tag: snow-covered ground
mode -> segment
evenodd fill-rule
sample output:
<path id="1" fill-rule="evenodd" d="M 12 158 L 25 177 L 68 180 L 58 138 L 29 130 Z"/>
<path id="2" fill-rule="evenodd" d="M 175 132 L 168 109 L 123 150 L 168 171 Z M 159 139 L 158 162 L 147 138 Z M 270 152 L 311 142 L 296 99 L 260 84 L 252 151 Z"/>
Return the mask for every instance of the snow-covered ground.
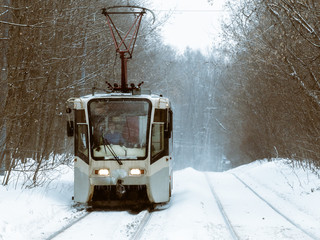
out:
<path id="1" fill-rule="evenodd" d="M 320 238 L 320 180 L 318 176 L 305 168 L 293 168 L 284 160 L 277 160 L 272 162 L 264 161 L 259 161 L 220 173 L 209 172 L 205 173 L 189 168 L 174 172 L 174 192 L 169 207 L 165 210 L 153 212 L 140 238 L 145 239 L 232 239 L 212 192 L 216 193 L 227 216 L 237 235 L 241 239 L 305 239 Z M 69 223 L 85 214 L 85 211 L 73 208 L 72 196 L 73 192 L 73 172 L 71 168 L 66 166 L 61 166 L 61 168 L 53 172 L 51 176 L 54 180 L 44 186 L 31 189 L 22 189 L 19 181 L 11 181 L 10 186 L 0 186 L 0 240 L 35 239 L 46 239 Z M 98 211 L 92 213 L 54 239 L 107 239 L 130 239 L 131 235 L 143 217 L 145 213 L 132 214 L 126 211 Z M 308 232 L 309 236 L 300 230 L 296 226 L 300 227 Z M 286 219 L 292 220 L 295 226 Z M 246 187 L 241 181 L 247 184 Z M 279 211 L 283 216 L 275 211 Z"/>

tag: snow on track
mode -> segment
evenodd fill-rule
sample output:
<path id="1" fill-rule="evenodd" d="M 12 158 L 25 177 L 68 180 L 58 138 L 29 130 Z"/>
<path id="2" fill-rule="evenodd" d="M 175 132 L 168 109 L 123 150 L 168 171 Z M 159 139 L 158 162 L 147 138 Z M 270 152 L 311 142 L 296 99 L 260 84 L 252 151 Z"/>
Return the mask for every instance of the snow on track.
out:
<path id="1" fill-rule="evenodd" d="M 223 239 L 225 240 L 232 239 L 227 228 L 216 203 L 213 198 L 206 180 L 204 174 L 188 167 L 187 169 L 174 173 L 174 184 L 173 195 L 168 209 L 161 211 L 157 211 L 152 214 L 152 218 L 146 227 L 141 237 L 142 240 L 148 240 L 152 239 L 163 240 L 173 240 L 177 239 L 192 240 L 204 240 L 202 239 L 219 240 Z"/>
<path id="2" fill-rule="evenodd" d="M 151 218 L 146 210 L 135 214 L 124 211 L 94 211 L 70 227 L 74 221 L 84 216 L 87 212 L 74 208 L 71 198 L 73 193 L 73 173 L 71 168 L 62 166 L 60 177 L 55 177 L 50 185 L 38 188 L 21 190 L 11 186 L 0 186 L 0 240 L 18 240 L 31 239 L 36 240 L 55 239 L 111 239 L 174 240 L 178 239 L 193 240 L 221 239 L 225 240 L 232 239 L 224 219 L 219 209 L 219 204 L 214 198 L 206 178 L 208 179 L 220 201 L 222 207 L 239 239 L 275 239 L 279 240 L 290 239 L 298 240 L 303 239 L 320 238 L 320 208 L 318 207 L 320 199 L 320 180 L 318 175 L 305 168 L 291 168 L 286 159 L 272 162 L 264 161 L 258 161 L 221 173 L 209 172 L 205 173 L 189 168 L 174 172 L 174 186 L 172 198 L 167 209 L 152 212 Z M 271 205 L 288 218 L 311 234 L 308 236 L 269 206 Z M 53 234 L 61 229 L 67 229 L 58 235 Z M 247 186 L 237 179 L 233 174 L 237 175 Z M 253 193 L 253 189 L 260 197 Z"/>
<path id="3" fill-rule="evenodd" d="M 229 231 L 231 236 L 234 240 L 238 240 L 239 238 L 233 227 L 234 226 L 232 226 L 227 214 L 226 213 L 220 200 L 214 189 L 212 184 L 209 179 L 208 174 L 205 173 L 206 178 L 210 188 L 211 192 L 212 193 L 215 200 L 223 217 L 227 227 Z"/>
<path id="4" fill-rule="evenodd" d="M 138 227 L 134 233 L 132 235 L 131 239 L 134 240 L 139 240 L 141 237 L 143 233 L 144 229 L 148 223 L 151 217 L 152 216 L 150 212 L 146 211 L 145 210 L 144 216 L 140 222 L 139 226 Z"/>
<path id="5" fill-rule="evenodd" d="M 320 209 L 318 206 L 317 208 L 320 198 L 319 178 L 312 174 L 307 174 L 301 169 L 291 169 L 282 161 L 277 162 L 270 162 L 261 164 L 253 163 L 251 169 L 247 169 L 245 173 L 238 170 L 235 173 L 234 170 L 230 171 L 247 184 L 249 188 L 262 198 L 277 211 L 299 228 L 313 239 L 320 239 L 320 233 L 319 229 L 320 223 Z M 267 179 L 264 181 L 260 181 L 263 179 Z"/>
<path id="6" fill-rule="evenodd" d="M 232 225 L 240 239 L 312 239 L 307 235 L 276 212 L 272 208 L 253 193 L 250 189 L 229 173 L 211 173 L 209 176 L 211 182 L 214 186 L 216 192 Z"/>
<path id="7" fill-rule="evenodd" d="M 139 226 L 140 222 L 144 216 L 146 211 L 143 211 L 136 215 L 135 214 L 131 214 L 126 211 L 94 211 L 84 218 L 57 236 L 52 240 L 62 240 L 66 239 L 70 240 L 75 239 L 79 240 L 80 239 L 130 239 L 135 232 Z"/>
<path id="8" fill-rule="evenodd" d="M 319 239 L 319 238 L 314 235 L 303 227 L 297 223 L 295 219 L 298 217 L 296 216 L 295 215 L 292 219 L 287 216 L 284 214 L 277 208 L 260 195 L 247 184 L 240 178 L 237 175 L 233 174 L 233 175 L 257 196 L 259 198 L 269 206 L 276 212 L 284 218 L 294 226 L 299 229 L 311 238 L 316 240 Z"/>
<path id="9" fill-rule="evenodd" d="M 75 219 L 71 222 L 65 226 L 60 230 L 54 233 L 50 236 L 47 238 L 45 239 L 47 240 L 51 240 L 55 238 L 59 235 L 60 235 L 66 231 L 71 227 L 81 220 L 86 217 L 91 213 L 89 212 L 87 212 L 80 217 Z"/>

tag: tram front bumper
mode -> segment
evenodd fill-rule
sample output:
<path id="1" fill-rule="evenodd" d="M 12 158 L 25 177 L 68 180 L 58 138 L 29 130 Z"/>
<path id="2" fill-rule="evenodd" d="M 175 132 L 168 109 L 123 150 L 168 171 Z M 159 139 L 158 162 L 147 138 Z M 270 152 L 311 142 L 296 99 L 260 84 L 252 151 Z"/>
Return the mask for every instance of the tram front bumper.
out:
<path id="1" fill-rule="evenodd" d="M 146 185 L 148 181 L 147 180 L 147 176 L 129 176 L 122 178 L 118 178 L 110 176 L 106 177 L 107 176 L 91 176 L 90 179 L 90 185 L 94 185 L 92 186 L 99 185 L 116 185 L 118 181 L 118 180 L 122 180 L 122 184 L 125 185 Z"/>

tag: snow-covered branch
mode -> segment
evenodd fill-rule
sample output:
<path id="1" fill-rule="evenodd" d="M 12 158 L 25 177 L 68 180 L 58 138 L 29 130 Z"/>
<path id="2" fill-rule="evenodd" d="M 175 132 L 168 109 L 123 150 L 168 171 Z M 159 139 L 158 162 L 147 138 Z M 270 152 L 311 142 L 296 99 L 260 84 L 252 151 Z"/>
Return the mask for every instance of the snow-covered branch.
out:
<path id="1" fill-rule="evenodd" d="M 5 24 L 13 26 L 24 27 L 37 28 L 41 28 L 44 26 L 38 26 L 44 23 L 42 22 L 43 23 L 31 24 L 33 25 L 28 24 L 24 24 L 9 22 L 0 20 L 1 25 L 2 24 Z"/>

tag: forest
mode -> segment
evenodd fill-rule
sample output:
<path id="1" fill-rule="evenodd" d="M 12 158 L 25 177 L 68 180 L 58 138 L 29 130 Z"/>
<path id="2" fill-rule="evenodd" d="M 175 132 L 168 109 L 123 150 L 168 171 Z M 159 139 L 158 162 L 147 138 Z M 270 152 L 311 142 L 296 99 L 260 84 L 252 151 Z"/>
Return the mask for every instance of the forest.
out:
<path id="1" fill-rule="evenodd" d="M 149 89 L 156 94 L 162 94 L 172 100 L 174 114 L 174 149 L 175 169 L 190 167 L 200 170 L 220 171 L 260 159 L 288 158 L 306 162 L 315 167 L 320 167 L 320 65 L 320 4 L 318 0 L 228 0 L 225 5 L 230 17 L 223 23 L 223 42 L 213 42 L 211 50 L 205 55 L 198 51 L 187 49 L 181 54 L 163 43 L 159 31 L 164 19 L 160 18 L 153 25 L 151 18 L 146 17 L 143 21 L 132 59 L 128 62 L 128 80 L 136 84 L 144 80 L 143 88 Z M 26 186 L 35 186 L 46 180 L 45 172 L 62 164 L 72 164 L 73 143 L 66 135 L 66 124 L 65 103 L 68 98 L 91 94 L 92 88 L 107 89 L 106 81 L 114 83 L 120 80 L 120 63 L 100 8 L 106 7 L 106 2 L 101 0 L 91 2 L 66 0 L 21 1 L 0 0 L 0 44 L 1 48 L 0 67 L 0 173 L 5 175 L 2 185 L 8 184 L 11 171 L 32 172 L 33 177 Z M 118 19 L 120 28 L 126 27 L 128 18 Z M 131 5 L 147 5 L 148 1 L 131 1 Z M 110 0 L 107 5 L 123 5 L 122 1 Z"/>

